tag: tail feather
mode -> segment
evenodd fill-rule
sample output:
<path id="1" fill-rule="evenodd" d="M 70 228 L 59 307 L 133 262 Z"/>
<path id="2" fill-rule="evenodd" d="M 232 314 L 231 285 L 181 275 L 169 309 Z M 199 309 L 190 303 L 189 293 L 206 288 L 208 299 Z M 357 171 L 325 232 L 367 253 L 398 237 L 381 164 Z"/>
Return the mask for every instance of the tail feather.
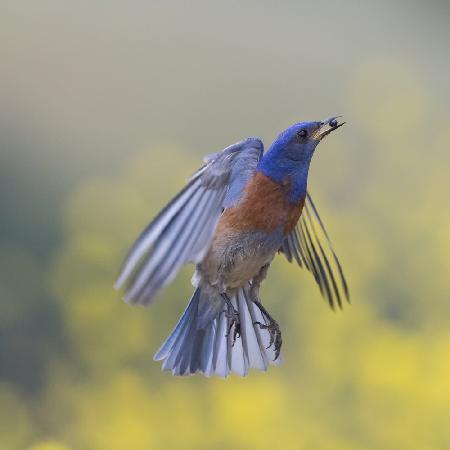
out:
<path id="1" fill-rule="evenodd" d="M 235 308 L 239 312 L 241 335 L 233 344 L 233 330 L 228 334 L 230 320 L 223 311 L 226 306 L 217 292 L 215 299 L 209 291 L 207 296 L 199 287 L 194 293 L 188 306 L 173 331 L 155 355 L 154 360 L 163 360 L 162 370 L 171 370 L 174 375 L 189 375 L 199 372 L 207 376 L 217 375 L 223 377 L 228 376 L 231 372 L 243 376 L 247 375 L 249 369 L 266 370 L 270 364 L 277 364 L 281 361 L 279 356 L 274 362 L 275 352 L 272 347 L 268 348 L 270 341 L 270 336 L 267 330 L 261 328 L 254 322 L 265 322 L 259 309 L 250 299 L 248 287 L 238 290 L 231 300 Z M 210 312 L 216 310 L 216 314 L 205 323 L 205 318 L 202 312 Z M 205 307 L 202 302 L 221 302 L 218 307 Z"/>
<path id="2" fill-rule="evenodd" d="M 195 296 L 199 293 L 195 291 L 194 295 L 180 319 L 172 333 L 160 348 L 154 357 L 155 360 L 159 360 L 166 359 L 171 351 L 172 351 L 178 337 L 186 331 L 186 327 L 192 314 L 193 310 L 196 306 Z"/>
<path id="3" fill-rule="evenodd" d="M 244 352 L 250 366 L 250 361 L 252 361 L 252 365 L 255 369 L 264 371 L 268 368 L 269 361 L 266 355 L 266 351 L 261 352 L 261 348 L 263 345 L 262 340 L 259 334 L 260 330 L 259 327 L 252 325 L 257 321 L 256 314 L 252 314 L 255 310 L 252 308 L 247 308 L 246 305 L 247 305 L 244 291 L 239 291 L 238 295 L 240 316 L 244 318 L 241 321 L 241 326 L 242 340 L 244 347 Z M 273 360 L 274 355 L 272 357 Z"/>

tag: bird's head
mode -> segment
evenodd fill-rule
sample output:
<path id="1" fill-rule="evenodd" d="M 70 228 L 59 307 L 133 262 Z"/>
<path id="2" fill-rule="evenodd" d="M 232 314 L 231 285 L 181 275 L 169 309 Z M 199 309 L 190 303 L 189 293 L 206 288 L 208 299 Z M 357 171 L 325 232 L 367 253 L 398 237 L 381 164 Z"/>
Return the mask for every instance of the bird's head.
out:
<path id="1" fill-rule="evenodd" d="M 306 179 L 312 156 L 318 144 L 326 136 L 343 125 L 346 122 L 339 122 L 338 117 L 332 117 L 324 121 L 301 122 L 293 125 L 281 133 L 273 143 L 266 154 L 262 159 L 259 167 L 261 171 L 271 178 L 279 182 L 285 182 L 287 178 L 292 181 L 302 185 L 306 191 Z M 298 191 L 295 195 L 301 195 Z"/>
<path id="2" fill-rule="evenodd" d="M 319 122 L 317 121 L 296 123 L 281 133 L 273 143 L 269 151 L 273 151 L 286 158 L 294 162 L 309 161 L 315 149 L 321 140 L 333 131 L 342 126 L 345 122 L 338 123 L 338 117 L 333 117 L 327 120 Z"/>

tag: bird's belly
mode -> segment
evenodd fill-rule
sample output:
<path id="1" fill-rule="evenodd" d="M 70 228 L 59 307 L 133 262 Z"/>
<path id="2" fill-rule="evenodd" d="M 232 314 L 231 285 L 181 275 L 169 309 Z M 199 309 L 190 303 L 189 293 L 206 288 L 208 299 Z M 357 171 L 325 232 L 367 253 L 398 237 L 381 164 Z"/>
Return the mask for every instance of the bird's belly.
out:
<path id="1" fill-rule="evenodd" d="M 242 232 L 226 234 L 214 239 L 210 249 L 206 256 L 197 269 L 201 279 L 212 285 L 217 285 L 220 291 L 225 291 L 240 287 L 259 274 L 262 267 L 271 262 L 275 254 L 280 247 L 283 239 L 283 233 L 281 229 L 270 234 L 263 232 Z"/>
<path id="2" fill-rule="evenodd" d="M 222 291 L 240 287 L 258 275 L 262 267 L 270 262 L 280 247 L 286 235 L 290 233 L 295 226 L 301 214 L 304 202 L 304 198 L 294 203 L 290 202 L 285 191 L 287 187 L 275 182 L 258 171 L 246 187 L 243 197 L 236 205 L 225 210 L 217 226 L 214 238 L 206 256 L 197 268 L 197 278 L 217 287 Z"/>

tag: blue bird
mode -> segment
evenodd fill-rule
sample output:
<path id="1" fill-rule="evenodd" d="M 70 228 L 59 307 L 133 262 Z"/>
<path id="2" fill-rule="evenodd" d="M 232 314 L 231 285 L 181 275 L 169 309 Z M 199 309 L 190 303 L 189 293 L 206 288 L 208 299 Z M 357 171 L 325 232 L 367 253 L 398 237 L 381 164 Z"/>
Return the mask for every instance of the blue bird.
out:
<path id="1" fill-rule="evenodd" d="M 157 216 L 142 233 L 129 252 L 115 286 L 124 289 L 124 300 L 130 304 L 149 305 L 159 290 L 171 282 L 185 263 L 194 262 L 197 266 L 192 280 L 195 290 L 187 307 L 175 328 L 154 356 L 154 360 L 163 360 L 162 368 L 176 375 L 188 375 L 200 372 L 207 376 L 216 375 L 225 377 L 231 372 L 244 376 L 250 368 L 266 370 L 269 364 L 279 364 L 282 339 L 279 326 L 260 301 L 259 289 L 276 254 L 283 253 L 289 262 L 295 261 L 310 272 L 330 305 L 342 307 L 343 298 L 350 300 L 347 285 L 341 266 L 316 208 L 307 190 L 307 180 L 311 160 L 317 145 L 323 138 L 344 124 L 334 117 L 327 120 L 297 123 L 282 132 L 264 155 L 262 140 L 251 137 L 205 157 L 204 164 L 191 178 L 187 185 Z"/>

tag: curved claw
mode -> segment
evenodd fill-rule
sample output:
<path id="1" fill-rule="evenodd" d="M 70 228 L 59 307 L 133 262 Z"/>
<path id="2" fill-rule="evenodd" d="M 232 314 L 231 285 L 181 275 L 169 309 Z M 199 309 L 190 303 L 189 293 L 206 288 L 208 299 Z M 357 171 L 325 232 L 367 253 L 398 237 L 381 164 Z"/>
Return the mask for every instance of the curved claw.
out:
<path id="1" fill-rule="evenodd" d="M 267 349 L 273 346 L 275 353 L 274 361 L 277 360 L 280 354 L 282 343 L 282 336 L 279 327 L 278 323 L 274 320 L 270 319 L 268 325 L 257 321 L 252 324 L 259 325 L 260 328 L 268 330 L 270 337 L 269 345 L 266 347 Z"/>
<path id="2" fill-rule="evenodd" d="M 239 313 L 233 307 L 233 310 L 229 311 L 224 311 L 227 318 L 230 320 L 228 330 L 225 336 L 228 338 L 231 332 L 231 330 L 234 325 L 233 335 L 233 339 L 232 346 L 234 347 L 236 341 L 238 337 L 241 337 L 241 331 Z"/>

